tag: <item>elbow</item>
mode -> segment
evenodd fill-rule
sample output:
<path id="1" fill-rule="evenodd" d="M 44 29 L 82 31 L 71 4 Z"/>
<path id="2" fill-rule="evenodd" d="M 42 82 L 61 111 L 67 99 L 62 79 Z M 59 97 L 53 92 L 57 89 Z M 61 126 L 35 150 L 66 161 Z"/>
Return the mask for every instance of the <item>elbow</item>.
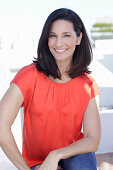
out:
<path id="1" fill-rule="evenodd" d="M 5 139 L 6 141 L 10 130 L 7 128 L 3 128 L 3 126 L 0 126 L 0 146 L 4 143 Z"/>
<path id="2" fill-rule="evenodd" d="M 3 131 L 2 133 L 3 129 L 2 131 L 2 126 L 0 124 L 0 147 L 1 145 L 2 135 Z"/>
<path id="3" fill-rule="evenodd" d="M 93 142 L 90 146 L 89 148 L 89 152 L 97 152 L 98 150 L 99 145 L 98 145 Z"/>
<path id="4" fill-rule="evenodd" d="M 92 152 L 97 152 L 98 150 L 99 145 L 97 145 L 95 144 L 92 150 Z"/>
<path id="5" fill-rule="evenodd" d="M 3 136 L 0 128 L 0 145 L 1 147 L 2 140 L 2 136 Z"/>
<path id="6" fill-rule="evenodd" d="M 95 139 L 93 137 L 92 142 L 93 140 L 92 144 L 93 144 L 92 148 L 92 152 L 97 152 L 99 147 L 100 139 L 100 137 Z"/>
<path id="7" fill-rule="evenodd" d="M 100 139 L 95 143 L 95 152 L 97 152 L 99 147 Z"/>
<path id="8" fill-rule="evenodd" d="M 97 135 L 99 136 L 89 136 L 85 137 L 90 141 L 87 143 L 91 144 L 89 146 L 89 152 L 97 152 L 98 150 L 99 145 L 100 141 L 101 135 Z"/>
<path id="9" fill-rule="evenodd" d="M 3 139 L 4 133 L 5 133 L 2 127 L 0 127 L 0 146 L 1 146 Z"/>

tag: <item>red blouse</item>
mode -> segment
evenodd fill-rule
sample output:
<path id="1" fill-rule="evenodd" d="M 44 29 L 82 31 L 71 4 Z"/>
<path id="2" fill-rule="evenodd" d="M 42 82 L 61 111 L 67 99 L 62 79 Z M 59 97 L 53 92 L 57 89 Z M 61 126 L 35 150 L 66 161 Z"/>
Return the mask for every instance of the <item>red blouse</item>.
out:
<path id="1" fill-rule="evenodd" d="M 12 82 L 16 84 L 20 89 L 24 97 L 24 101 L 22 105 L 24 108 L 24 115 L 23 138 L 23 148 L 22 154 L 25 159 L 30 167 L 34 165 L 42 163 L 50 151 L 63 147 L 67 146 L 72 143 L 79 139 L 83 138 L 83 134 L 81 130 L 84 113 L 88 105 L 89 100 L 99 94 L 99 90 L 95 81 L 90 75 L 86 74 L 73 79 L 66 83 L 56 83 L 52 81 L 43 73 L 37 71 L 35 63 L 30 65 L 26 66 L 20 70 L 14 78 Z"/>

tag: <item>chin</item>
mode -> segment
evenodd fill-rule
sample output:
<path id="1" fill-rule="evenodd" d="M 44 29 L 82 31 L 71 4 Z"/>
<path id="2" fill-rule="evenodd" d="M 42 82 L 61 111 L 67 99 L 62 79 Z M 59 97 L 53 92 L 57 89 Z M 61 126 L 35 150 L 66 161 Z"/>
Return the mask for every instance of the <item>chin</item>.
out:
<path id="1" fill-rule="evenodd" d="M 64 56 L 58 56 L 60 57 L 55 57 L 54 56 L 55 60 L 61 61 L 64 61 L 68 59 L 70 59 L 70 57 Z"/>

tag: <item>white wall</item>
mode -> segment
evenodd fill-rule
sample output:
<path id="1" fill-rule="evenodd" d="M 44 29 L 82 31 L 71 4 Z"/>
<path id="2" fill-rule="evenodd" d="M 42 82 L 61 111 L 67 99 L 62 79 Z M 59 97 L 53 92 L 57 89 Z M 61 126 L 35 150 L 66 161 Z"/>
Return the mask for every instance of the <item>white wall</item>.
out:
<path id="1" fill-rule="evenodd" d="M 94 59 L 92 65 L 91 63 L 91 68 L 93 71 L 92 75 L 96 80 L 100 90 L 100 112 L 101 126 L 102 134 L 98 152 L 96 153 L 100 153 L 113 152 L 113 40 L 96 40 L 95 45 L 96 45 L 96 49 L 94 51 Z"/>
<path id="2" fill-rule="evenodd" d="M 100 111 L 101 125 L 101 137 L 100 144 L 98 150 L 97 154 L 98 153 L 102 153 L 113 152 L 113 109 L 106 109 L 108 110 L 104 110 Z"/>

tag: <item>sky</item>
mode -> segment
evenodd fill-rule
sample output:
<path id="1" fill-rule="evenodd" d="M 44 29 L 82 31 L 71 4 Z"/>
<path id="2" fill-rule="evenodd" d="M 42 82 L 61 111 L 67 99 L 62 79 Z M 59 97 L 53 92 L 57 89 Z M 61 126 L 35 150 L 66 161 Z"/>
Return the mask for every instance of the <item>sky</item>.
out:
<path id="1" fill-rule="evenodd" d="M 91 26 L 96 22 L 96 18 L 99 17 L 109 16 L 113 16 L 113 0 L 0 0 L 0 34 L 11 34 L 11 35 L 18 32 L 40 32 L 47 17 L 52 11 L 58 8 L 64 7 L 69 8 L 73 10 L 80 16 L 83 21 L 88 32 L 90 32 Z"/>

